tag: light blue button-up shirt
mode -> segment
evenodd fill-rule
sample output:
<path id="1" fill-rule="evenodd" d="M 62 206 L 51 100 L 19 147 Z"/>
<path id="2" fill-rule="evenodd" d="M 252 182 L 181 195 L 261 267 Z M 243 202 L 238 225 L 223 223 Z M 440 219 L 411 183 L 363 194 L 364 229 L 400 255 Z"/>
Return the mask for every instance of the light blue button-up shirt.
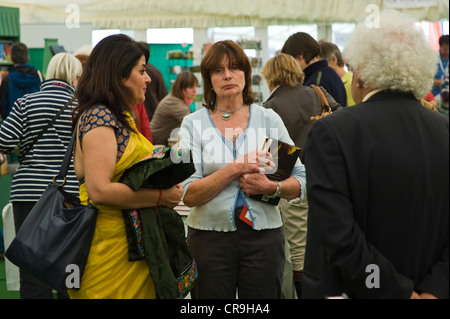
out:
<path id="1" fill-rule="evenodd" d="M 206 108 L 200 110 L 185 117 L 180 128 L 180 147 L 191 150 L 196 172 L 189 178 L 183 182 L 184 190 L 182 200 L 193 181 L 206 177 L 238 158 L 258 148 L 258 145 L 262 138 L 268 136 L 293 145 L 293 143 L 283 122 L 279 115 L 272 110 L 253 104 L 250 108 L 250 115 L 247 129 L 243 132 L 234 132 L 239 136 L 234 143 L 225 140 L 218 129 L 214 125 Z M 257 230 L 278 228 L 282 226 L 281 216 L 277 206 L 261 202 L 248 197 L 243 194 L 236 179 L 229 184 L 215 197 L 207 203 L 191 208 L 186 221 L 187 225 L 195 229 L 219 231 L 232 231 L 236 230 L 234 218 L 234 212 L 237 202 L 243 200 L 247 206 L 253 222 L 253 228 Z M 293 201 L 298 202 L 302 200 L 306 191 L 306 174 L 304 166 L 298 158 L 291 174 L 300 183 L 302 192 L 301 196 Z"/>

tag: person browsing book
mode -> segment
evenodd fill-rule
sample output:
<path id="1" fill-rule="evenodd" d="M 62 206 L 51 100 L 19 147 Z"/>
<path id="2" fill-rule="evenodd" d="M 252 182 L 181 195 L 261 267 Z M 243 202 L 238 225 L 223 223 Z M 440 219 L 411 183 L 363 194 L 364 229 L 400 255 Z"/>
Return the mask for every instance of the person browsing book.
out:
<path id="1" fill-rule="evenodd" d="M 280 298 L 284 264 L 284 237 L 280 213 L 277 206 L 249 197 L 262 194 L 268 197 L 280 197 L 295 201 L 301 201 L 305 187 L 305 168 L 298 158 L 289 177 L 279 182 L 269 180 L 265 173 L 272 172 L 277 158 L 271 157 L 269 152 L 258 149 L 259 142 L 266 136 L 294 145 L 283 122 L 274 111 L 255 104 L 251 81 L 251 64 L 241 47 L 233 41 L 227 40 L 214 43 L 204 57 L 200 65 L 204 86 L 205 108 L 185 117 L 180 128 L 180 147 L 191 150 L 196 172 L 183 183 L 184 189 L 182 200 L 191 210 L 186 222 L 188 227 L 188 245 L 198 266 L 198 283 L 192 292 L 192 298 L 236 298 L 237 288 L 239 298 Z"/>

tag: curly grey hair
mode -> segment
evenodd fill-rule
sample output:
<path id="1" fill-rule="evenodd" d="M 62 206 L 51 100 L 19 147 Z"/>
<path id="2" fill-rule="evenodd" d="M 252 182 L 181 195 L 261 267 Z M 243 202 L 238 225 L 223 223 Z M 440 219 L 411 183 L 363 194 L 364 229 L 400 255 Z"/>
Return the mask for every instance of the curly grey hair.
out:
<path id="1" fill-rule="evenodd" d="M 358 72 L 365 86 L 374 89 L 387 89 L 405 92 L 411 92 L 418 98 L 423 97 L 431 88 L 433 84 L 433 78 L 436 70 L 437 54 L 431 47 L 421 30 L 415 26 L 414 20 L 402 13 L 392 10 L 380 12 L 379 26 L 370 26 L 363 22 L 359 23 L 348 40 L 344 52 L 352 68 Z"/>

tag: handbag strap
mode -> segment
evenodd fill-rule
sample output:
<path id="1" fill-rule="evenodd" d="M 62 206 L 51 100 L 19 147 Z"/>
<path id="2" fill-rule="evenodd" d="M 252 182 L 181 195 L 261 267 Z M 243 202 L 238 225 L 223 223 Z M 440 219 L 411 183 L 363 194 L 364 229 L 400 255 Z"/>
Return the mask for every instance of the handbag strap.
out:
<path id="1" fill-rule="evenodd" d="M 40 131 L 38 135 L 34 138 L 30 145 L 29 143 L 27 147 L 27 148 L 21 151 L 20 161 L 22 162 L 22 160 L 30 150 L 33 146 L 44 134 L 48 129 L 50 126 L 54 124 L 56 120 L 64 111 L 74 100 L 76 98 L 72 97 L 60 110 L 52 119 L 50 122 L 48 122 L 44 129 Z"/>
<path id="2" fill-rule="evenodd" d="M 59 186 L 63 186 L 66 182 L 66 177 L 72 156 L 74 144 L 76 136 L 76 129 L 72 134 L 72 136 L 68 146 L 62 163 L 58 174 L 54 177 L 53 182 L 56 183 L 56 179 L 59 177 L 64 179 L 64 183 Z"/>
<path id="3" fill-rule="evenodd" d="M 323 92 L 320 88 L 315 85 L 312 84 L 311 87 L 312 88 L 315 90 L 319 97 L 321 104 L 323 113 L 324 112 L 330 112 L 332 111 L 329 105 L 328 101 L 325 96 Z"/>

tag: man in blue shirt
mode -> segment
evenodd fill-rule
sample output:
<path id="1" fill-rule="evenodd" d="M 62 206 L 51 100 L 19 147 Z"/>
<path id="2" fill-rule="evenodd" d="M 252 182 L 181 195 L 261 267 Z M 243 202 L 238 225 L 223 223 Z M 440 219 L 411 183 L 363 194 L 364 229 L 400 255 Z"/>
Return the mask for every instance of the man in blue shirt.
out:
<path id="1" fill-rule="evenodd" d="M 434 78 L 434 85 L 432 91 L 433 96 L 437 97 L 440 93 L 442 85 L 444 81 L 445 74 L 448 74 L 449 50 L 449 35 L 444 35 L 439 38 L 439 58 L 437 66 L 437 71 Z"/>
<path id="2" fill-rule="evenodd" d="M 6 78 L 2 80 L 0 88 L 0 106 L 1 116 L 4 120 L 8 116 L 16 100 L 27 94 L 36 92 L 40 90 L 41 78 L 39 71 L 32 66 L 28 64 L 29 58 L 29 54 L 27 46 L 22 43 L 15 43 L 11 50 L 11 59 L 14 65 Z"/>
<path id="3" fill-rule="evenodd" d="M 340 77 L 328 64 L 327 60 L 322 58 L 321 49 L 319 43 L 312 37 L 308 34 L 303 32 L 297 32 L 289 37 L 282 48 L 281 52 L 293 56 L 299 64 L 305 75 L 304 85 L 307 86 L 313 84 L 324 87 L 333 98 L 343 107 L 347 106 L 347 97 L 345 87 Z"/>

